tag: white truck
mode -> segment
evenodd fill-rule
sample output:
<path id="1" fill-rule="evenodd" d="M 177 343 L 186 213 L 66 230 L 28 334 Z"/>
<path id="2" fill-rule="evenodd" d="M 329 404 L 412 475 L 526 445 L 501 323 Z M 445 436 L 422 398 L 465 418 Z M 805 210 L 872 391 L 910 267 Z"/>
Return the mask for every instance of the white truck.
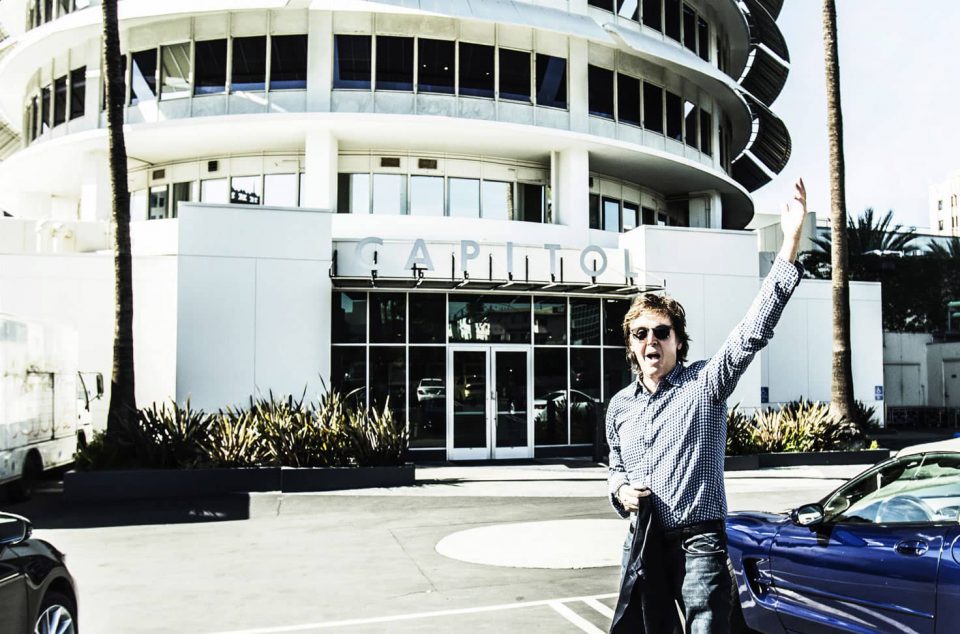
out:
<path id="1" fill-rule="evenodd" d="M 7 488 L 8 498 L 15 501 L 30 497 L 36 481 L 45 470 L 61 467 L 73 461 L 76 450 L 92 437 L 93 425 L 90 402 L 103 396 L 103 378 L 101 373 L 82 373 L 78 371 L 78 339 L 75 331 L 67 327 L 26 321 L 12 316 L 0 314 L 0 449 L 0 484 Z"/>

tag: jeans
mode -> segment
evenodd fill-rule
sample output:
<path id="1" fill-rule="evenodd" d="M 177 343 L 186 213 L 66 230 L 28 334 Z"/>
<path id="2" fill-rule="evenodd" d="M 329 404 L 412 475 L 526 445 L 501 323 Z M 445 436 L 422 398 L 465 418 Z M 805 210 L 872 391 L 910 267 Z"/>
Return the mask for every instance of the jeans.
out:
<path id="1" fill-rule="evenodd" d="M 732 605 L 732 582 L 727 563 L 728 559 L 726 537 L 724 532 L 707 532 L 689 536 L 665 537 L 662 561 L 663 570 L 650 570 L 651 580 L 635 592 L 644 592 L 642 603 L 646 622 L 668 624 L 675 619 L 678 604 L 685 622 L 685 634 L 729 634 Z M 622 574 L 628 559 L 632 535 L 628 534 L 624 547 Z M 670 630 L 669 625 L 663 625 L 666 631 Z"/>

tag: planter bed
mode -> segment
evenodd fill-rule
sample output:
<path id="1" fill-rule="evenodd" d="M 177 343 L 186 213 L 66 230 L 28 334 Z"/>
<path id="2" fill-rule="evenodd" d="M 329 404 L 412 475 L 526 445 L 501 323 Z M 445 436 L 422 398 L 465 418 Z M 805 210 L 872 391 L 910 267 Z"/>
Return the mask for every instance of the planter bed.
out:
<path id="1" fill-rule="evenodd" d="M 751 470 L 775 467 L 873 464 L 890 457 L 890 449 L 874 449 L 870 450 L 766 453 L 736 456 L 725 456 L 725 471 Z"/>
<path id="2" fill-rule="evenodd" d="M 88 501 L 194 497 L 270 491 L 289 492 L 311 492 L 378 487 L 408 486 L 415 483 L 415 469 L 412 463 L 400 466 L 382 467 L 280 468 L 276 467 L 226 469 L 163 470 L 155 469 L 82 472 L 70 471 L 64 475 L 64 497 L 71 502 Z"/>

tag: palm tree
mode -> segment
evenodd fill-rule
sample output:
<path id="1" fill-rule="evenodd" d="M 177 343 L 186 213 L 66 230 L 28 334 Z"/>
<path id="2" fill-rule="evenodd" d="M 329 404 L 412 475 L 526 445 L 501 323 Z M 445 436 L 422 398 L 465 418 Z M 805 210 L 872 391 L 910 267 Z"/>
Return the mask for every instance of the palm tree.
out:
<path id="1" fill-rule="evenodd" d="M 904 230 L 902 225 L 896 224 L 890 227 L 893 217 L 893 210 L 888 211 L 882 219 L 874 215 L 874 209 L 868 208 L 856 219 L 848 219 L 846 232 L 848 247 L 848 252 L 851 258 L 869 254 L 882 255 L 899 252 L 900 254 L 912 250 L 912 242 L 916 239 L 914 227 Z M 832 230 L 830 235 L 819 236 L 813 239 L 814 244 L 825 253 L 831 253 L 832 235 Z"/>
<path id="2" fill-rule="evenodd" d="M 928 244 L 926 254 L 932 257 L 943 259 L 960 259 L 960 237 L 956 236 L 952 236 L 945 242 L 931 242 Z"/>
<path id="3" fill-rule="evenodd" d="M 102 0 L 103 46 L 103 66 L 106 75 L 105 96 L 108 126 L 110 175 L 112 194 L 112 216 L 114 227 L 115 302 L 114 342 L 110 401 L 107 422 L 107 434 L 115 436 L 134 423 L 136 410 L 134 373 L 132 265 L 130 242 L 130 220 L 127 163 L 123 126 L 125 89 L 121 60 L 117 6 L 117 0 Z"/>
<path id="4" fill-rule="evenodd" d="M 822 13 L 825 60 L 828 135 L 830 163 L 831 217 L 832 309 L 833 338 L 831 402 L 829 411 L 836 417 L 857 422 L 857 410 L 854 404 L 850 338 L 850 320 L 848 266 L 847 219 L 845 203 L 845 171 L 843 149 L 843 131 L 840 88 L 840 74 L 837 44 L 836 8 L 834 0 L 824 0 Z"/>

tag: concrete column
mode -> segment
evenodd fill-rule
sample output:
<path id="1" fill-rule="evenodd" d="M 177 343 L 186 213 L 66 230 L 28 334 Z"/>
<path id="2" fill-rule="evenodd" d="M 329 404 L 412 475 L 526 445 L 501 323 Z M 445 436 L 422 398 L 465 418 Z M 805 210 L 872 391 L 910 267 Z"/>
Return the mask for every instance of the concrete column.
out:
<path id="1" fill-rule="evenodd" d="M 82 176 L 79 212 L 79 220 L 84 221 L 110 220 L 112 213 L 111 191 L 108 156 L 106 152 L 98 151 L 88 153 L 86 158 L 81 164 Z"/>
<path id="2" fill-rule="evenodd" d="M 304 190 L 301 194 L 301 206 L 336 211 L 337 197 L 338 141 L 329 130 L 321 129 L 308 131 L 305 141 L 305 173 Z"/>
<path id="3" fill-rule="evenodd" d="M 308 39 L 309 43 L 308 58 L 307 99 L 307 110 L 311 112 L 329 112 L 331 108 L 333 41 L 332 13 L 328 11 L 311 11 L 309 13 Z"/>
<path id="4" fill-rule="evenodd" d="M 554 183 L 554 206 L 553 215 L 555 223 L 567 226 L 586 233 L 589 228 L 589 153 L 583 149 L 567 149 L 551 154 L 551 177 Z"/>
<path id="5" fill-rule="evenodd" d="M 588 73 L 588 43 L 583 39 L 571 38 L 569 42 L 568 71 L 568 88 L 567 92 L 569 104 L 570 127 L 572 131 L 583 132 L 589 132 Z"/>
<path id="6" fill-rule="evenodd" d="M 716 229 L 722 229 L 722 220 L 723 216 L 722 209 L 722 198 L 718 191 L 712 190 L 707 193 L 709 197 L 709 206 L 707 211 L 707 215 L 709 220 L 709 228 Z"/>

